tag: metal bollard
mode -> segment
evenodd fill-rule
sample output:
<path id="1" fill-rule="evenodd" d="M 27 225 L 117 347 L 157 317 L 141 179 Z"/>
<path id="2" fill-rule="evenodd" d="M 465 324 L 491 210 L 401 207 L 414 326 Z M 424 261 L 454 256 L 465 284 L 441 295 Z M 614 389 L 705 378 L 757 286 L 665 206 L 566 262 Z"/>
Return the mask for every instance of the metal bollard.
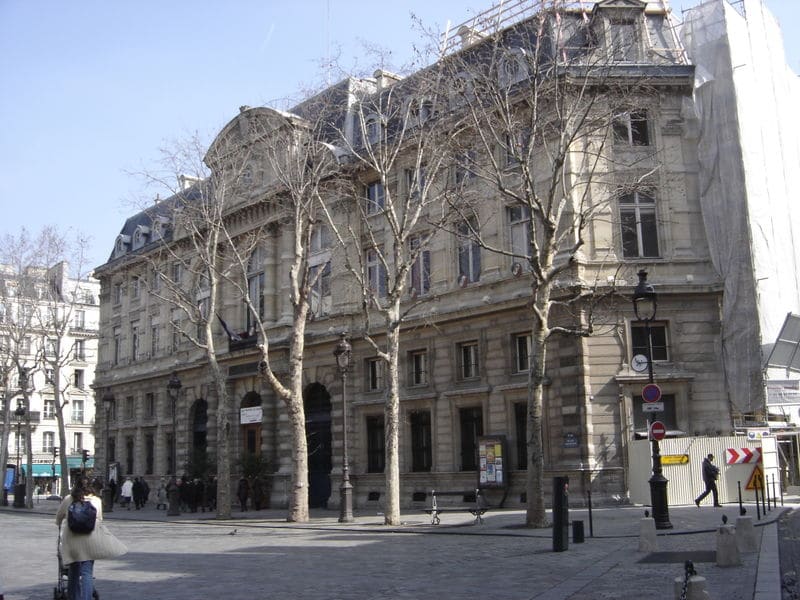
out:
<path id="1" fill-rule="evenodd" d="M 573 539 L 573 543 L 584 543 L 584 522 L 580 520 L 572 520 Z"/>

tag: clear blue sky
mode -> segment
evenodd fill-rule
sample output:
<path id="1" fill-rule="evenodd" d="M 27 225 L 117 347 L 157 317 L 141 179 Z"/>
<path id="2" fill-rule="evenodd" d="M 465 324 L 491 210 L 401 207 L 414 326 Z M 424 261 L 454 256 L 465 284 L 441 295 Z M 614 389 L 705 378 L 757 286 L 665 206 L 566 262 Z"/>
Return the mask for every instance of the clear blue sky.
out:
<path id="1" fill-rule="evenodd" d="M 92 237 L 91 265 L 106 261 L 124 219 L 137 210 L 148 191 L 131 172 L 154 169 L 162 148 L 197 132 L 209 139 L 237 113 L 239 105 L 280 105 L 283 99 L 296 95 L 301 88 L 325 81 L 321 64 L 331 55 L 347 66 L 368 65 L 362 40 L 390 50 L 394 64 L 404 64 L 421 35 L 412 25 L 411 12 L 429 27 L 442 30 L 448 20 L 454 25 L 491 6 L 492 0 L 193 0 L 0 0 L 0 235 L 26 226 L 33 231 L 50 224 L 82 231 Z M 765 0 L 783 26 L 789 65 L 800 72 L 800 0 Z M 681 10 L 696 3 L 692 0 L 672 0 L 673 11 L 681 19 Z"/>

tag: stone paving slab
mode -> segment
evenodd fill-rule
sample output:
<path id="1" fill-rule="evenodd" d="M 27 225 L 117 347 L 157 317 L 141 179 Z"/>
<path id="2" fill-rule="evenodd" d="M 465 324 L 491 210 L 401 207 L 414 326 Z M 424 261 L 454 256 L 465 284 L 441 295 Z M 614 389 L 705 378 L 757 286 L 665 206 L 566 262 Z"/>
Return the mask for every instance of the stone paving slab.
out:
<path id="1" fill-rule="evenodd" d="M 101 598 L 127 599 L 154 598 L 210 598 L 407 599 L 469 597 L 550 600 L 566 598 L 578 600 L 672 598 L 673 579 L 683 575 L 683 563 L 642 563 L 647 554 L 637 551 L 641 506 L 593 510 L 594 539 L 589 537 L 588 511 L 571 509 L 569 517 L 585 521 L 586 543 L 570 543 L 567 552 L 552 552 L 552 531 L 523 529 L 523 511 L 495 511 L 487 515 L 485 525 L 473 524 L 470 514 L 446 513 L 440 526 L 432 526 L 426 514 L 404 513 L 404 526 L 385 527 L 379 514 L 359 514 L 354 524 L 338 524 L 337 513 L 312 511 L 312 523 L 286 524 L 284 511 L 236 512 L 232 520 L 221 521 L 204 512 L 168 518 L 162 510 L 116 511 L 107 515 L 107 526 L 127 544 L 131 552 L 117 560 L 97 562 L 95 575 Z M 57 574 L 53 516 L 57 503 L 39 505 L 32 510 L 0 509 L 0 573 L 6 585 L 6 600 L 50 598 Z M 739 507 L 714 508 L 670 507 L 674 529 L 658 537 L 658 550 L 664 552 L 714 551 L 716 530 L 724 513 L 734 523 Z M 741 567 L 722 568 L 708 562 L 696 565 L 698 572 L 707 579 L 711 598 L 733 600 L 754 598 L 760 553 L 744 555 Z M 766 520 L 776 520 L 780 510 L 772 510 Z"/>

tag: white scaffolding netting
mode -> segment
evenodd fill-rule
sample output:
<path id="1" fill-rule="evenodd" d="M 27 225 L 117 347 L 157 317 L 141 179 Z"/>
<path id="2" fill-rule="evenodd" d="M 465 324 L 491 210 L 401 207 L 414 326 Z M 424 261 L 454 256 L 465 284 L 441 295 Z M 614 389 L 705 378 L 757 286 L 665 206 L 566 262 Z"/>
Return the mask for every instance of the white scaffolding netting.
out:
<path id="1" fill-rule="evenodd" d="M 797 108 L 800 96 L 797 77 L 786 64 L 781 33 L 776 21 L 759 0 L 746 0 L 738 4 L 739 12 L 725 0 L 711 0 L 685 12 L 682 37 L 692 63 L 697 66 L 695 104 L 686 107 L 687 117 L 695 116 L 698 127 L 699 189 L 703 216 L 713 262 L 724 282 L 722 349 L 732 408 L 743 413 L 757 412 L 763 405 L 763 389 L 760 383 L 765 352 L 776 337 L 788 312 L 800 312 L 800 196 L 792 190 L 792 178 L 800 175 L 800 130 Z"/>

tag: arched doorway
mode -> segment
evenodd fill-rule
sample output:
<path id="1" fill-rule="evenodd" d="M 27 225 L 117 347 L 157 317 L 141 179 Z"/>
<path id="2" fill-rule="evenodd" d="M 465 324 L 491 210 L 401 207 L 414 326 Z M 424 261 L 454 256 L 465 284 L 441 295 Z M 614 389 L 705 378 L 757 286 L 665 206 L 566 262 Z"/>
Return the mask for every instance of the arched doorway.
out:
<path id="1" fill-rule="evenodd" d="M 325 508 L 331 495 L 332 445 L 331 422 L 331 402 L 330 395 L 323 385 L 315 383 L 307 387 L 304 394 L 304 405 L 306 421 L 306 431 L 308 452 L 309 508 Z"/>
<path id="2" fill-rule="evenodd" d="M 241 422 L 242 446 L 242 453 L 246 455 L 260 456 L 261 452 L 261 432 L 262 426 L 261 411 L 250 411 L 255 416 L 247 422 Z M 242 400 L 241 409 L 262 407 L 262 398 L 258 393 L 251 391 L 246 394 Z M 242 411 L 240 414 L 244 414 L 249 411 Z"/>
<path id="3" fill-rule="evenodd" d="M 191 410 L 192 420 L 191 453 L 189 459 L 189 466 L 190 476 L 203 478 L 207 476 L 212 469 L 209 461 L 207 437 L 208 425 L 208 404 L 206 400 L 202 399 L 198 399 L 194 403 Z"/>

